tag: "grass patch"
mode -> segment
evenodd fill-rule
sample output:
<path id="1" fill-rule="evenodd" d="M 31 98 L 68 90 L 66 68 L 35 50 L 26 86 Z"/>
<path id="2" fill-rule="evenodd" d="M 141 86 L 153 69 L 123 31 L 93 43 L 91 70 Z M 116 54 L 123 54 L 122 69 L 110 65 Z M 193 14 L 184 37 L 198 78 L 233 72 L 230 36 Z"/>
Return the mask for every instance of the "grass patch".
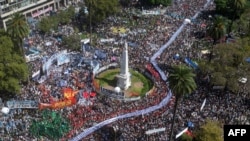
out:
<path id="1" fill-rule="evenodd" d="M 153 86 L 153 82 L 149 79 L 147 78 L 142 74 L 136 71 L 132 70 L 130 70 L 131 76 L 131 85 L 127 90 L 128 93 L 136 93 L 140 95 L 140 96 L 144 96 Z M 120 73 L 120 69 L 110 69 L 108 70 L 103 72 L 99 74 L 96 78 L 97 82 L 103 87 L 112 86 L 110 87 L 115 87 L 117 86 L 117 82 L 116 75 L 118 75 Z"/>
<path id="2" fill-rule="evenodd" d="M 116 78 L 115 78 L 118 73 L 119 75 L 119 69 L 112 69 L 105 71 L 98 75 L 96 78 L 100 85 L 101 86 L 103 86 L 104 87 L 109 85 L 113 87 L 116 87 Z"/>

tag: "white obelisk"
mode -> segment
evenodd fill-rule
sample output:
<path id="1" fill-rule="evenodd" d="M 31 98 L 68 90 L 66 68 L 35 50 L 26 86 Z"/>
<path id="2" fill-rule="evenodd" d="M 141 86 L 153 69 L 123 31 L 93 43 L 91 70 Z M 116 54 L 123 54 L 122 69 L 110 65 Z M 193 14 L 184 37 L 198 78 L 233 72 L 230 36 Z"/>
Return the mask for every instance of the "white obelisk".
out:
<path id="1" fill-rule="evenodd" d="M 127 90 L 131 85 L 131 81 L 130 76 L 128 64 L 128 45 L 126 41 L 125 43 L 125 48 L 123 50 L 122 57 L 121 55 L 120 69 L 120 73 L 121 74 L 117 75 L 118 81 L 118 87 L 119 87 L 123 90 Z"/>

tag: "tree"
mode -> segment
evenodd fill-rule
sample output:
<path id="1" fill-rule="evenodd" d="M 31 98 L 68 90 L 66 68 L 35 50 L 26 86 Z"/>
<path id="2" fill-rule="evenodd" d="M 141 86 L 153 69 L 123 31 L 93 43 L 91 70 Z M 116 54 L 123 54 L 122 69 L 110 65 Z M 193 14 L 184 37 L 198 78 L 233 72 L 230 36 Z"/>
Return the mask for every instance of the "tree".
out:
<path id="1" fill-rule="evenodd" d="M 29 27 L 25 19 L 24 15 L 23 15 L 19 13 L 15 13 L 12 17 L 11 21 L 10 19 L 10 24 L 7 29 L 8 34 L 9 34 L 13 42 L 16 49 L 20 50 L 20 52 L 24 57 L 25 53 L 24 55 L 23 44 L 23 39 L 28 36 L 29 32 Z"/>
<path id="2" fill-rule="evenodd" d="M 243 78 L 241 77 L 247 78 L 250 74 L 250 64 L 245 61 L 250 55 L 250 41 L 247 37 L 243 39 L 237 39 L 239 40 L 233 43 L 229 43 L 217 44 L 214 50 L 214 59 L 209 62 L 205 60 L 201 60 L 199 63 L 199 67 L 203 75 L 209 75 L 211 76 L 210 83 L 211 86 L 215 85 L 219 86 L 223 86 L 230 90 L 230 91 L 235 93 L 239 91 L 240 87 L 239 86 L 239 78 Z M 248 93 L 250 92 L 250 88 L 246 87 L 245 92 Z M 249 81 L 245 84 L 248 85 Z"/>
<path id="3" fill-rule="evenodd" d="M 217 13 L 225 13 L 223 12 L 227 11 L 227 1 L 229 0 L 214 0 L 215 6 L 216 4 L 216 9 Z"/>
<path id="4" fill-rule="evenodd" d="M 221 72 L 215 72 L 211 74 L 211 80 L 210 84 L 214 86 L 221 86 L 225 87 L 226 85 L 227 80 Z"/>
<path id="5" fill-rule="evenodd" d="M 205 124 L 200 127 L 200 129 L 199 129 L 195 132 L 196 140 L 199 141 L 223 141 L 223 129 L 222 129 L 220 124 L 217 121 L 207 120 Z"/>
<path id="6" fill-rule="evenodd" d="M 117 0 L 104 0 L 100 1 L 96 0 L 85 0 L 85 5 L 86 3 L 88 13 L 87 17 L 89 25 L 90 37 L 90 45 L 92 42 L 92 24 L 96 24 L 101 22 L 107 17 L 111 15 L 113 15 L 117 13 L 119 6 L 119 1 Z"/>
<path id="7" fill-rule="evenodd" d="M 52 140 L 59 140 L 63 135 L 69 131 L 70 127 L 70 126 L 69 122 L 65 119 L 58 113 L 53 111 L 45 110 L 42 114 L 42 119 L 39 121 L 33 121 L 31 126 L 30 127 L 29 131 L 32 132 L 30 133 L 36 137 L 39 137 L 44 136 Z"/>
<path id="8" fill-rule="evenodd" d="M 229 24 L 228 28 L 228 32 L 229 34 L 232 30 L 233 23 L 239 18 L 244 11 L 245 9 L 246 4 L 246 0 L 215 0 L 216 8 L 216 12 L 225 16 L 232 21 Z"/>
<path id="9" fill-rule="evenodd" d="M 228 3 L 228 5 L 232 8 L 234 9 L 234 11 L 238 12 L 238 10 L 240 10 L 244 9 L 244 8 L 246 4 L 246 0 L 228 0 L 229 5 Z"/>
<path id="10" fill-rule="evenodd" d="M 120 4 L 125 7 L 127 7 L 131 6 L 133 2 L 130 0 L 120 0 Z"/>
<path id="11" fill-rule="evenodd" d="M 63 36 L 62 42 L 63 40 L 63 46 L 64 44 L 66 48 L 73 51 L 80 51 L 81 49 L 81 39 L 79 35 L 78 34 L 74 34 L 74 35 L 67 36 Z"/>
<path id="12" fill-rule="evenodd" d="M 62 12 L 58 13 L 57 17 L 61 17 L 59 18 L 58 19 L 61 24 L 69 24 L 70 23 L 72 18 L 74 17 L 75 11 L 74 7 L 72 6 L 70 6 L 70 7 L 65 10 L 66 11 L 60 11 Z"/>
<path id="13" fill-rule="evenodd" d="M 212 48 L 210 52 L 209 61 L 210 62 L 212 58 L 214 46 L 218 40 L 222 38 L 224 35 L 225 37 L 226 31 L 226 25 L 224 21 L 224 18 L 221 16 L 216 16 L 214 19 L 212 24 L 210 26 L 209 24 L 208 31 L 208 35 L 213 39 L 213 43 Z"/>
<path id="14" fill-rule="evenodd" d="M 149 2 L 149 4 L 156 5 L 160 5 L 167 6 L 171 4 L 171 0 L 148 0 Z"/>
<path id="15" fill-rule="evenodd" d="M 168 77 L 169 82 L 169 86 L 175 96 L 175 102 L 173 116 L 171 128 L 170 139 L 170 141 L 174 139 L 172 137 L 173 135 L 173 130 L 175 122 L 176 112 L 180 98 L 184 97 L 182 96 L 184 95 L 192 93 L 197 87 L 197 86 L 194 79 L 195 75 L 190 68 L 184 65 L 177 65 L 179 66 L 174 66 L 170 72 L 169 79 Z"/>
<path id="16" fill-rule="evenodd" d="M 104 0 L 100 1 L 96 0 L 86 0 L 85 2 L 87 7 L 88 13 L 88 17 L 91 17 L 91 23 L 93 24 L 98 23 L 105 19 L 105 18 L 118 12 L 119 5 L 119 1 L 117 0 Z"/>
<path id="17" fill-rule="evenodd" d="M 73 10 L 75 10 L 73 6 L 70 6 L 70 7 L 63 11 L 61 11 L 56 15 L 51 16 L 47 17 L 43 17 L 39 23 L 38 24 L 38 29 L 45 34 L 45 33 L 49 33 L 52 30 L 57 30 L 58 28 L 59 23 L 64 24 L 69 24 L 75 13 L 75 11 Z"/>
<path id="18" fill-rule="evenodd" d="M 245 10 L 244 13 L 241 14 L 239 19 L 235 22 L 234 23 L 233 28 L 234 26 L 237 31 L 238 29 L 238 31 L 241 36 L 241 37 L 245 37 L 250 35 L 250 8 L 249 8 Z M 250 1 L 249 2 L 250 4 Z"/>
<path id="19" fill-rule="evenodd" d="M 6 36 L 0 36 L 0 82 L 0 92 L 3 93 L 8 93 L 15 94 L 20 92 L 20 82 L 26 80 L 26 79 L 28 75 L 28 69 L 22 56 L 21 56 L 15 52 L 14 46 L 10 37 Z"/>
<path id="20" fill-rule="evenodd" d="M 228 3 L 229 1 L 229 6 L 233 11 L 231 18 L 232 18 L 231 21 L 230 25 L 229 26 L 229 34 L 232 30 L 232 27 L 233 23 L 236 19 L 240 17 L 240 15 L 244 12 L 244 8 L 246 4 L 246 0 L 229 0 Z"/>
<path id="21" fill-rule="evenodd" d="M 221 16 L 216 16 L 213 20 L 212 24 L 210 26 L 209 24 L 208 30 L 208 34 L 213 40 L 213 44 L 217 44 L 215 43 L 224 36 L 225 36 L 226 32 L 226 23 L 224 21 L 226 20 Z"/>
<path id="22" fill-rule="evenodd" d="M 58 23 L 56 19 L 55 20 L 54 16 L 50 16 L 52 17 L 43 17 L 39 23 L 38 24 L 38 28 L 41 32 L 45 34 L 45 33 L 49 33 L 52 28 L 53 30 L 53 28 L 55 24 L 58 25 Z"/>

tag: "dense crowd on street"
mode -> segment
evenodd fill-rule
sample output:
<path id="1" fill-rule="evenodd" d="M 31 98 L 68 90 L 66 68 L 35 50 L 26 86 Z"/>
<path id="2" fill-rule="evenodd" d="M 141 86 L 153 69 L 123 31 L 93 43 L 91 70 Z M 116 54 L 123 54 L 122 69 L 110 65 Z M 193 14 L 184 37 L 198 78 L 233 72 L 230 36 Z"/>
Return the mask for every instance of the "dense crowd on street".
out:
<path id="1" fill-rule="evenodd" d="M 181 0 L 171 6 L 164 8 L 160 7 L 156 8 L 166 11 L 161 15 L 142 15 L 131 20 L 133 13 L 131 8 L 126 8 L 115 17 L 110 17 L 94 30 L 105 39 L 114 38 L 115 42 L 108 42 L 104 43 L 98 42 L 92 47 L 103 50 L 108 56 L 104 59 L 94 58 L 95 54 L 89 55 L 99 62 L 102 67 L 114 61 L 119 63 L 119 59 L 113 60 L 112 57 L 120 57 L 125 41 L 129 42 L 129 67 L 137 69 L 143 73 L 150 73 L 145 70 L 145 65 L 149 63 L 149 60 L 158 49 L 169 40 L 172 35 L 180 26 L 186 18 L 191 19 L 194 14 L 202 9 L 207 0 Z M 222 95 L 218 92 L 210 91 L 205 87 L 199 86 L 195 92 L 181 100 L 177 114 L 177 120 L 174 132 L 175 134 L 187 127 L 187 122 L 192 121 L 197 129 L 207 118 L 219 121 L 226 124 L 240 123 L 249 124 L 250 116 L 249 106 L 243 98 L 229 92 Z M 77 135 L 87 128 L 91 127 L 97 123 L 113 117 L 149 107 L 158 104 L 168 93 L 167 83 L 162 80 L 153 79 L 155 84 L 155 89 L 152 95 L 146 96 L 137 101 L 122 101 L 102 95 L 85 99 L 85 102 L 91 101 L 87 105 L 80 102 L 77 104 L 57 111 L 70 119 L 71 130 L 63 139 L 67 140 Z M 45 78 L 44 82 L 40 83 L 38 81 L 42 76 L 35 77 L 28 85 L 22 87 L 22 94 L 15 98 L 17 100 L 32 100 L 43 103 L 48 103 L 59 100 L 63 97 L 61 92 L 63 87 L 70 87 L 81 92 L 78 95 L 78 100 L 83 99 L 82 92 L 93 92 L 94 90 L 92 83 L 92 70 L 89 64 L 78 65 L 82 57 L 86 58 L 86 52 L 82 52 L 71 55 L 71 62 L 57 67 L 56 63 L 52 65 L 49 76 Z M 166 141 L 169 136 L 173 111 L 174 95 L 170 103 L 162 108 L 154 112 L 136 117 L 120 120 L 109 125 L 109 127 L 117 127 L 116 135 L 120 141 L 138 141 L 142 140 L 155 141 Z M 199 16 L 195 21 L 188 25 L 170 46 L 157 59 L 159 66 L 167 75 L 167 68 L 172 65 L 183 63 L 182 57 L 198 58 L 201 57 L 192 44 L 195 40 L 194 35 L 195 31 L 204 30 L 202 25 L 207 23 L 207 19 Z M 41 117 L 39 109 L 15 109 L 10 111 L 9 115 L 0 116 L 0 139 L 7 140 L 30 140 L 35 139 L 28 133 L 28 128 L 32 120 L 36 120 Z M 55 53 L 65 49 L 59 37 L 49 35 L 45 36 L 34 30 L 27 40 L 26 49 L 35 48 L 40 51 L 41 57 L 33 61 L 28 62 L 30 73 L 31 75 L 40 70 L 43 63 Z M 98 131 L 82 139 L 88 141 L 107 141 L 114 135 L 109 133 L 102 133 Z M 75 34 L 71 25 L 65 25 L 60 28 L 60 34 L 65 35 Z M 111 27 L 125 27 L 128 31 L 124 33 L 116 33 L 112 32 Z M 167 129 L 163 132 L 155 133 L 149 135 L 145 134 L 146 131 L 163 127 Z M 201 112 L 200 108 L 202 103 L 205 98 L 207 101 L 205 107 Z M 212 3 L 206 10 L 214 9 L 215 5 Z M 177 59 L 173 57 L 177 54 L 181 56 Z M 62 84 L 59 82 L 66 82 Z"/>

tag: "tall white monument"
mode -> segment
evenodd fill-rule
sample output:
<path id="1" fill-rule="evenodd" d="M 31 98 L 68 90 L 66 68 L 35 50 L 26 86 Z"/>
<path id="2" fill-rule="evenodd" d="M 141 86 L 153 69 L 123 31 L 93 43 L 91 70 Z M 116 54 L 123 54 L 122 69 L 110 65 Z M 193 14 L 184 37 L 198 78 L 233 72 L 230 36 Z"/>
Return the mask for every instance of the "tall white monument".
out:
<path id="1" fill-rule="evenodd" d="M 117 75 L 118 83 L 117 87 L 122 88 L 120 89 L 124 90 L 128 89 L 131 85 L 131 78 L 130 80 L 131 74 L 129 73 L 128 60 L 128 45 L 126 41 L 125 43 L 125 49 L 124 47 L 120 62 L 120 73 L 121 74 Z"/>

